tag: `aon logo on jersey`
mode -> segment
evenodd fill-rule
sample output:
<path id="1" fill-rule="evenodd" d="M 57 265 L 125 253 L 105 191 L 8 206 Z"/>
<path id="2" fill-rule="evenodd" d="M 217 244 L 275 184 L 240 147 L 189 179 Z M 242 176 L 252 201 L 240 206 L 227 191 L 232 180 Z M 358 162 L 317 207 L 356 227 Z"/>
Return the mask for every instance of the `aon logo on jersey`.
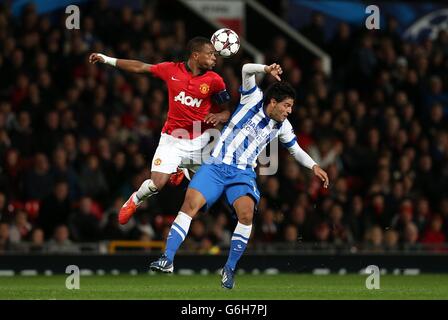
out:
<path id="1" fill-rule="evenodd" d="M 186 96 L 184 91 L 181 91 L 174 99 L 174 101 L 180 101 L 181 104 L 188 106 L 200 107 L 201 103 L 202 103 L 202 99 L 193 98 L 189 96 Z"/>

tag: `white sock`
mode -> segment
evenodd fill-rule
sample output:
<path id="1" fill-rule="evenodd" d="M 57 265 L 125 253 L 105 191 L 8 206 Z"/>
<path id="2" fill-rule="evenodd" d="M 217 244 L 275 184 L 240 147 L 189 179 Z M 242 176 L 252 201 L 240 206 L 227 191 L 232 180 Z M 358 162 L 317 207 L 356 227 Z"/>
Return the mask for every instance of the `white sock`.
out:
<path id="1" fill-rule="evenodd" d="M 146 179 L 142 184 L 137 192 L 135 193 L 133 197 L 133 201 L 136 205 L 140 202 L 153 195 L 159 192 L 157 188 L 151 179 Z"/>
<path id="2" fill-rule="evenodd" d="M 239 222 L 238 222 L 233 235 L 235 235 L 235 234 L 243 236 L 245 238 L 249 239 L 251 234 L 252 228 L 252 224 L 250 225 L 245 225 Z M 246 241 L 247 244 L 247 239 Z"/>
<path id="3" fill-rule="evenodd" d="M 167 238 L 166 243 L 166 247 L 165 254 L 169 260 L 173 261 L 176 253 L 180 246 L 187 236 L 192 218 L 186 214 L 180 211 L 177 216 L 172 225 Z"/>
<path id="4" fill-rule="evenodd" d="M 252 225 L 248 226 L 238 222 L 231 239 L 231 245 L 227 262 L 226 261 L 226 266 L 230 267 L 233 270 L 235 270 L 237 264 L 245 250 L 250 236 L 251 235 Z"/>
<path id="5" fill-rule="evenodd" d="M 192 219 L 190 216 L 183 212 L 179 211 L 179 212 L 176 218 L 173 223 L 173 225 L 176 224 L 180 227 L 182 228 L 186 235 L 188 233 L 189 229 Z"/>

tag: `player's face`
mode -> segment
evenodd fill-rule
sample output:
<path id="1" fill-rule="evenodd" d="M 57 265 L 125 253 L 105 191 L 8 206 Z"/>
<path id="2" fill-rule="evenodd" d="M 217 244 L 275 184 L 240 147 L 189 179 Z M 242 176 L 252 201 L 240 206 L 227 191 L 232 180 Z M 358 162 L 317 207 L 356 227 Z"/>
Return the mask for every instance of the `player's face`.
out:
<path id="1" fill-rule="evenodd" d="M 270 102 L 274 104 L 271 115 L 271 118 L 278 122 L 283 122 L 288 116 L 292 111 L 292 109 L 294 101 L 292 98 L 287 98 L 283 100 L 279 102 L 278 102 L 274 99 L 270 100 L 272 101 Z"/>
<path id="2" fill-rule="evenodd" d="M 215 50 L 212 44 L 205 44 L 200 52 L 198 52 L 197 57 L 197 61 L 199 68 L 203 69 L 208 70 L 212 69 L 216 64 L 216 59 Z"/>

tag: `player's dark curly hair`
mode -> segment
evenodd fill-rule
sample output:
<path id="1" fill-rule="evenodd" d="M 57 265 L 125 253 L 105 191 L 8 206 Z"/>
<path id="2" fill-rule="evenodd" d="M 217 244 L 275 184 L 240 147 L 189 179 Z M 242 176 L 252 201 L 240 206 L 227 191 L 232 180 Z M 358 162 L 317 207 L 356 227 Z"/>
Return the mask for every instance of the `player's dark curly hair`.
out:
<path id="1" fill-rule="evenodd" d="M 186 51 L 187 49 L 187 57 L 190 57 L 193 52 L 196 52 L 201 51 L 201 50 L 205 44 L 211 44 L 211 41 L 208 39 L 204 37 L 195 37 L 188 41 Z"/>
<path id="2" fill-rule="evenodd" d="M 279 82 L 275 82 L 268 87 L 264 92 L 264 104 L 268 104 L 273 97 L 277 102 L 280 102 L 288 98 L 295 100 L 296 96 L 296 93 L 294 89 L 289 83 L 281 81 L 277 81 Z"/>

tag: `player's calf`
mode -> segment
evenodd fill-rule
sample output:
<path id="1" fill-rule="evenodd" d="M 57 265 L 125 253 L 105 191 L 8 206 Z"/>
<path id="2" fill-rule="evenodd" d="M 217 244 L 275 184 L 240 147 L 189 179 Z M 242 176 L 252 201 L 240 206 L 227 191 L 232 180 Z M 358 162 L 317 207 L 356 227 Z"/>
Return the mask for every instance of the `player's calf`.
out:
<path id="1" fill-rule="evenodd" d="M 159 189 L 156 184 L 151 180 L 153 179 L 146 179 L 142 184 L 138 190 L 135 194 L 133 198 L 135 204 L 138 206 L 145 200 L 151 196 L 158 193 Z"/>

